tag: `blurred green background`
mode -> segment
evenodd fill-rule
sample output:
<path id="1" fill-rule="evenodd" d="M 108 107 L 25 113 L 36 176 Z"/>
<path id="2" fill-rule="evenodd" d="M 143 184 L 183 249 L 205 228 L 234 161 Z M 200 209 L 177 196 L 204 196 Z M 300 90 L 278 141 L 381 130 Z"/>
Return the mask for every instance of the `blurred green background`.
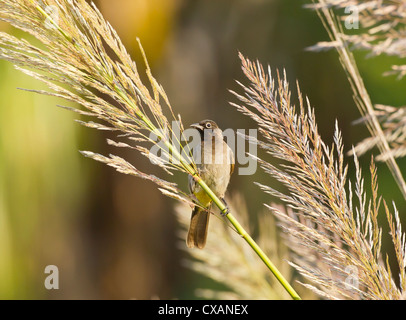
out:
<path id="1" fill-rule="evenodd" d="M 0 60 L 0 299 L 107 299 L 194 298 L 194 288 L 205 285 L 205 279 L 180 265 L 186 254 L 178 249 L 177 224 L 173 212 L 174 202 L 163 197 L 151 183 L 117 173 L 111 168 L 81 156 L 78 150 L 88 150 L 104 154 L 119 153 L 104 140 L 114 136 L 82 127 L 73 121 L 79 116 L 55 106 L 64 101 L 23 91 L 16 88 L 40 89 L 43 85 L 15 70 L 11 64 Z M 136 36 L 141 39 L 155 76 L 165 89 L 176 112 L 181 114 L 185 125 L 207 118 L 213 119 L 223 128 L 253 128 L 254 124 L 227 103 L 236 100 L 227 89 L 239 90 L 236 79 L 246 83 L 241 71 L 238 51 L 275 69 L 285 68 L 295 94 L 295 80 L 299 81 L 303 94 L 308 96 L 315 110 L 321 134 L 325 142 L 331 143 L 336 118 L 339 122 L 347 150 L 369 134 L 364 127 L 351 125 L 360 116 L 351 97 L 351 91 L 335 52 L 312 53 L 303 50 L 319 41 L 327 41 L 327 36 L 316 14 L 301 7 L 309 1 L 289 0 L 115 0 L 100 0 L 95 3 L 111 23 L 142 70 L 141 57 L 137 47 Z M 401 105 L 405 102 L 405 80 L 398 81 L 393 77 L 382 77 L 382 73 L 390 68 L 393 58 L 381 57 L 365 60 L 365 53 L 356 53 L 357 61 L 374 103 Z M 259 170 L 255 176 L 234 176 L 229 189 L 252 195 L 245 200 L 253 214 L 262 208 L 262 203 L 270 200 L 251 182 L 260 181 L 271 185 L 273 181 Z M 388 202 L 395 200 L 404 220 L 405 204 L 386 166 L 378 165 L 380 191 Z M 130 151 L 120 150 L 120 154 L 142 171 L 159 173 L 145 158 Z M 59 290 L 46 290 L 44 285 L 46 265 L 56 265 L 59 269 Z M 370 154 L 361 158 L 368 188 Z M 5 24 L 0 24 L 0 30 L 22 35 Z M 388 226 L 382 218 L 385 240 Z M 354 167 L 349 157 L 351 179 Z M 181 185 L 186 188 L 186 176 Z M 384 249 L 391 253 L 390 247 L 385 245 Z M 406 162 L 400 161 L 402 170 Z"/>

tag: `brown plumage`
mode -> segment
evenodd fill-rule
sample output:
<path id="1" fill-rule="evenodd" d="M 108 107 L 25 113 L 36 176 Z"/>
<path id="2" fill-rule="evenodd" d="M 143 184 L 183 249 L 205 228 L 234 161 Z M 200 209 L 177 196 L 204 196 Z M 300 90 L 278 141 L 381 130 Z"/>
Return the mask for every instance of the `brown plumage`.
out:
<path id="1" fill-rule="evenodd" d="M 199 123 L 190 125 L 199 131 L 201 136 L 201 143 L 197 147 L 195 151 L 197 166 L 199 175 L 208 186 L 219 198 L 223 200 L 232 173 L 234 169 L 234 156 L 232 150 L 224 141 L 222 132 L 214 121 L 210 120 L 204 120 Z M 187 246 L 190 248 L 196 247 L 202 249 L 206 243 L 210 215 L 211 199 L 195 180 L 189 175 L 189 188 L 195 197 L 200 206 L 196 205 L 192 213 L 190 225 L 187 238 Z"/>

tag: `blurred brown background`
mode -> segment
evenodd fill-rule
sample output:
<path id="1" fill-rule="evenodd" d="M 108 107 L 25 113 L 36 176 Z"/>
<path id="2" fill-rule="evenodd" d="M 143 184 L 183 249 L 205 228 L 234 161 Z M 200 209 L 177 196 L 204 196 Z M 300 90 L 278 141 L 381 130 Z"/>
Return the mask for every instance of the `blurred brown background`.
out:
<path id="1" fill-rule="evenodd" d="M 176 237 L 177 223 L 173 214 L 174 202 L 163 197 L 153 184 L 114 172 L 111 168 L 79 155 L 78 150 L 88 150 L 104 154 L 114 153 L 122 155 L 142 171 L 159 173 L 145 158 L 130 151 L 117 150 L 104 143 L 109 135 L 82 127 L 73 121 L 78 116 L 55 106 L 65 101 L 21 91 L 16 88 L 44 88 L 41 84 L 16 71 L 10 63 L 0 62 L 0 299 L 109 299 L 194 298 L 194 288 L 207 285 L 204 278 L 181 266 L 186 255 L 177 248 L 185 243 Z M 316 14 L 301 7 L 309 1 L 287 0 L 115 0 L 94 1 L 116 30 L 142 70 L 143 66 L 135 37 L 141 39 L 155 76 L 165 89 L 176 112 L 180 113 L 185 125 L 207 118 L 213 119 L 223 128 L 253 128 L 254 124 L 227 103 L 236 100 L 227 89 L 240 90 L 234 80 L 245 81 L 241 72 L 238 51 L 273 68 L 285 68 L 295 93 L 295 81 L 299 80 L 303 94 L 308 96 L 315 109 L 320 131 L 325 141 L 331 144 L 335 120 L 339 121 L 347 150 L 368 135 L 365 128 L 350 123 L 360 117 L 351 96 L 351 91 L 335 52 L 311 53 L 303 50 L 319 41 L 327 40 L 326 34 Z M 404 82 L 380 75 L 391 66 L 391 58 L 383 57 L 365 60 L 365 53 L 357 53 L 359 65 L 374 103 L 404 105 Z M 257 212 L 268 199 L 252 182 L 259 181 L 272 184 L 271 180 L 259 171 L 255 176 L 233 176 L 230 188 L 250 195 L 247 199 L 248 206 L 253 213 Z M 379 187 L 387 201 L 396 200 L 401 213 L 405 211 L 405 205 L 385 165 L 379 165 Z M 45 265 L 58 265 L 60 276 L 59 290 L 44 289 Z M 361 158 L 368 187 L 368 168 L 370 156 Z M 0 24 L 0 30 L 17 33 L 5 24 Z M 180 184 L 186 189 L 186 177 L 181 177 Z M 350 163 L 350 177 L 353 168 Z"/>

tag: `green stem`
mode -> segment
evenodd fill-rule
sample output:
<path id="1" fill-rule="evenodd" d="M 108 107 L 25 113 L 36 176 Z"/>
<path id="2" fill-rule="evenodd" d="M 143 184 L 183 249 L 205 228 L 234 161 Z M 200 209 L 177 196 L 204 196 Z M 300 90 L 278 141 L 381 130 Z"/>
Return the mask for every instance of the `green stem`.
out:
<path id="1" fill-rule="evenodd" d="M 212 191 L 203 180 L 196 176 L 195 179 L 211 198 L 215 204 L 227 218 L 230 222 L 235 228 L 239 235 L 246 241 L 274 275 L 280 283 L 290 295 L 294 300 L 302 300 L 298 294 L 284 277 L 259 246 L 245 230 L 235 217 L 231 213 L 227 213 L 227 208 L 224 204 Z"/>
<path id="2" fill-rule="evenodd" d="M 284 277 L 281 273 L 277 268 L 258 245 L 246 231 L 231 213 L 226 216 L 237 231 L 251 247 L 274 275 L 280 283 L 286 290 L 294 300 L 302 300 L 298 294 Z"/>

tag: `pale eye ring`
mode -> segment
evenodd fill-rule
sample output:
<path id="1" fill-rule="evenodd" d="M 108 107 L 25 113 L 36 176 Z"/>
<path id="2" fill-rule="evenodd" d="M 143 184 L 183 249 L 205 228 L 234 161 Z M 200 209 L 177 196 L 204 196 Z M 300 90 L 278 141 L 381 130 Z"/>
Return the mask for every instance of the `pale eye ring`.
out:
<path id="1" fill-rule="evenodd" d="M 212 127 L 211 123 L 206 123 L 206 128 L 210 129 Z"/>

